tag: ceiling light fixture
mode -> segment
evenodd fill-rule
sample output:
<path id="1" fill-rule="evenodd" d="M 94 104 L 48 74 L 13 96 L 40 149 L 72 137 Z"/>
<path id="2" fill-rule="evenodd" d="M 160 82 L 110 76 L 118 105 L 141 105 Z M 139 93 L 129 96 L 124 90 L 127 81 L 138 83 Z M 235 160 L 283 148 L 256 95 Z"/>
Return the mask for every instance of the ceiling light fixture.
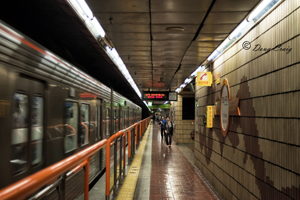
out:
<path id="1" fill-rule="evenodd" d="M 96 17 L 93 17 L 91 21 L 92 24 L 96 31 L 96 32 L 93 34 L 97 37 L 101 36 L 102 38 L 105 37 L 105 32 L 101 25 L 100 24 Z"/>
<path id="2" fill-rule="evenodd" d="M 177 93 L 181 91 L 181 88 L 178 88 L 174 91 Z"/>
<path id="3" fill-rule="evenodd" d="M 242 23 L 241 22 L 237 28 L 235 28 L 235 30 L 230 34 L 229 38 L 230 40 L 236 37 L 236 36 L 240 36 L 239 35 L 244 28 L 248 25 L 248 21 L 246 20 L 245 19 Z"/>
<path id="4" fill-rule="evenodd" d="M 265 9 L 268 4 L 272 1 L 274 0 L 263 0 L 251 13 L 248 18 L 248 21 L 250 21 L 254 19 L 263 9 Z"/>

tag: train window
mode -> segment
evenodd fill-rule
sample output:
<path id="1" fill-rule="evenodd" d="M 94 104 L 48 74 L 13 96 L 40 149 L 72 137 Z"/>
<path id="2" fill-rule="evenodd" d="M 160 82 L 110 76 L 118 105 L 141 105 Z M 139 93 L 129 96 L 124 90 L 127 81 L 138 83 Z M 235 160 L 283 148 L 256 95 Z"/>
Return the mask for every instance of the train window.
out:
<path id="1" fill-rule="evenodd" d="M 13 173 L 18 173 L 24 171 L 26 167 L 27 163 L 27 157 L 26 153 L 27 149 L 28 131 L 28 96 L 24 94 L 22 94 L 16 93 L 15 95 L 14 93 L 13 104 L 14 108 L 12 127 L 12 160 L 11 158 L 10 162 L 12 165 L 12 169 Z"/>
<path id="2" fill-rule="evenodd" d="M 89 105 L 85 104 L 81 104 L 81 108 L 80 125 L 80 144 L 83 145 L 87 144 L 89 141 L 89 109 Z"/>
<path id="3" fill-rule="evenodd" d="M 35 96 L 37 97 L 33 97 L 32 110 L 32 115 L 31 138 L 32 158 L 32 165 L 37 165 L 42 162 L 43 144 L 43 127 L 44 119 L 43 121 L 44 109 L 44 99 L 41 97 Z"/>
<path id="4" fill-rule="evenodd" d="M 65 148 L 65 152 L 67 152 L 76 148 L 77 148 L 77 141 L 78 123 L 78 103 L 74 102 L 67 102 L 69 101 L 65 102 L 65 117 L 66 121 L 65 130 L 65 138 L 64 142 Z"/>

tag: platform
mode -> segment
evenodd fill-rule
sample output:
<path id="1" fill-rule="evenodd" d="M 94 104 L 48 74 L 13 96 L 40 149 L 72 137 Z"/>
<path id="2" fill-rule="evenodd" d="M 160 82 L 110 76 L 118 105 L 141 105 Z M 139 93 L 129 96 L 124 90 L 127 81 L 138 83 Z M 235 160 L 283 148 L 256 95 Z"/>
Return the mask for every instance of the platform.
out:
<path id="1" fill-rule="evenodd" d="M 193 146 L 189 145 L 177 145 L 173 140 L 171 148 L 169 148 L 165 145 L 165 141 L 161 139 L 160 131 L 157 124 L 152 124 L 148 127 L 149 135 L 145 147 L 136 187 L 131 187 L 133 191 L 134 195 L 133 199 L 138 200 L 151 199 L 155 200 L 162 199 L 180 199 L 214 200 L 219 198 L 217 196 L 212 190 L 201 175 L 201 173 L 194 165 L 194 159 Z M 91 190 L 89 195 L 90 199 L 99 199 L 99 197 L 105 197 L 105 177 L 104 175 Z M 117 195 L 111 195 L 111 199 L 120 199 L 120 191 L 122 191 L 122 187 L 126 187 L 126 178 L 119 190 Z M 126 174 L 128 173 L 130 166 L 128 166 Z M 147 137 L 148 133 L 143 137 Z M 83 199 L 82 197 L 77 199 Z"/>

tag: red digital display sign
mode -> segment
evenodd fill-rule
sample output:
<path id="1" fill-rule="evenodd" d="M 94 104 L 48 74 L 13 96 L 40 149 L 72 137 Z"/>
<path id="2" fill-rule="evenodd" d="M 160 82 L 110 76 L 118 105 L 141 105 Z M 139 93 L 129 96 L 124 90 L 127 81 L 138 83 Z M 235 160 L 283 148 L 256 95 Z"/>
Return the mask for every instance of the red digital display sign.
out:
<path id="1" fill-rule="evenodd" d="M 167 101 L 168 99 L 168 92 L 143 92 L 143 100 L 158 100 L 165 101 L 163 100 Z"/>

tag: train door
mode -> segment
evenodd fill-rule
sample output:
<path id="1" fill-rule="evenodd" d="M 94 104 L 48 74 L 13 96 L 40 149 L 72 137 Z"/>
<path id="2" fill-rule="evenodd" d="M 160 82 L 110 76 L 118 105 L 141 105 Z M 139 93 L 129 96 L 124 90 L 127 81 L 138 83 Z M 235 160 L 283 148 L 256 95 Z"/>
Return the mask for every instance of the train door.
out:
<path id="1" fill-rule="evenodd" d="M 96 109 L 95 116 L 96 114 L 95 121 L 95 141 L 99 141 L 103 139 L 103 136 L 101 134 L 101 118 L 102 108 L 101 101 L 102 100 L 98 99 L 96 101 Z"/>
<path id="2" fill-rule="evenodd" d="M 16 80 L 16 84 L 15 91 L 12 98 L 12 112 L 11 145 L 11 156 L 10 161 L 12 174 L 14 175 L 13 181 L 25 177 L 30 174 L 40 170 L 43 166 L 42 166 L 44 158 L 44 147 L 45 113 L 45 102 L 44 85 L 42 82 L 32 78 L 20 76 Z"/>

